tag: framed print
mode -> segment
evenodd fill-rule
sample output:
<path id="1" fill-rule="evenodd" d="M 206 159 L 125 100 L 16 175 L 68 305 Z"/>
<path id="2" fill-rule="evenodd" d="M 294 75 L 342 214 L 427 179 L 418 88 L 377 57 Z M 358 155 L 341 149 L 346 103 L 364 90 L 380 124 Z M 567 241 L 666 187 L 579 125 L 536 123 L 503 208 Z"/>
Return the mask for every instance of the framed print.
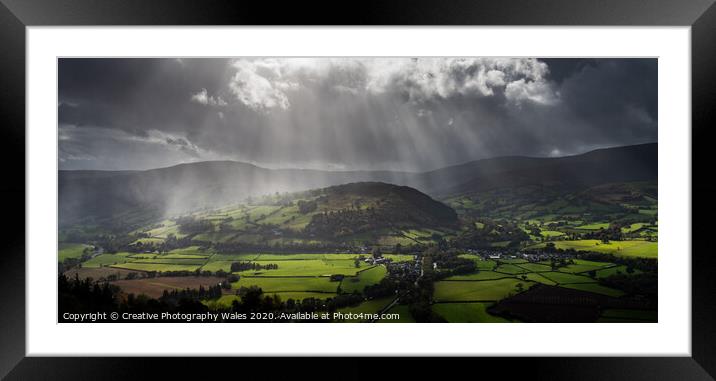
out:
<path id="1" fill-rule="evenodd" d="M 3 266 L 6 297 L 2 312 L 4 367 L 10 378 L 96 377 L 115 367 L 121 379 L 139 366 L 137 360 L 87 359 L 85 371 L 51 356 L 173 356 L 162 367 L 188 356 L 521 356 L 494 361 L 524 362 L 553 378 L 710 378 L 715 370 L 711 260 L 706 247 L 711 188 L 695 176 L 709 169 L 705 147 L 711 135 L 714 8 L 710 1 L 690 4 L 615 2 L 608 13 L 588 2 L 510 2 L 500 6 L 460 2 L 438 9 L 436 4 L 367 4 L 350 15 L 320 21 L 307 7 L 268 18 L 262 6 L 219 3 L 201 9 L 199 3 L 7 2 L 3 7 L 3 113 L 6 117 L 7 200 L 25 195 L 24 212 L 16 201 L 7 205 L 26 224 L 11 224 Z"/>

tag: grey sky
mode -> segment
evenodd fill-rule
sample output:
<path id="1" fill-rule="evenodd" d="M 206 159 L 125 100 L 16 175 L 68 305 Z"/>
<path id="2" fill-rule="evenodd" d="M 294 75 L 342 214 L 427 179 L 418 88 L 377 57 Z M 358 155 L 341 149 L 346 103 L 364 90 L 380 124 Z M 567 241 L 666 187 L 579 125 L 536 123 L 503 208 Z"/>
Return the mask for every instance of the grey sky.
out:
<path id="1" fill-rule="evenodd" d="M 194 59 L 158 59 L 60 59 L 59 64 L 59 144 L 61 169 L 145 169 L 203 160 L 239 160 L 269 167 L 298 167 L 328 169 L 384 169 L 422 171 L 482 158 L 506 155 L 555 156 L 577 153 L 601 147 L 657 141 L 657 59 L 355 58 L 286 59 L 282 58 Z"/>

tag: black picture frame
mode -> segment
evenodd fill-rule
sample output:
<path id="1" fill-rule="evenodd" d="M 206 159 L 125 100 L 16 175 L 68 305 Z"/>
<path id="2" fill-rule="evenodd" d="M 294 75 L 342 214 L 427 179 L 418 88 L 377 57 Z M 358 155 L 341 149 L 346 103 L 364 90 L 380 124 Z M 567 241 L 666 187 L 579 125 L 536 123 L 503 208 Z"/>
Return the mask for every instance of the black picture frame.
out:
<path id="1" fill-rule="evenodd" d="M 25 198 L 25 166 L 20 164 L 25 157 L 25 47 L 27 26 L 60 25 L 522 25 L 691 26 L 692 122 L 692 206 L 692 268 L 692 357 L 634 358 L 545 358 L 519 359 L 521 366 L 511 366 L 510 376 L 525 376 L 552 379 L 631 379 L 713 379 L 716 373 L 716 300 L 715 255 L 709 252 L 709 220 L 716 208 L 712 199 L 716 186 L 710 184 L 712 170 L 710 163 L 714 132 L 713 122 L 716 111 L 716 7 L 713 0 L 686 1 L 670 0 L 544 0 L 540 1 L 518 0 L 487 1 L 459 0 L 449 2 L 404 0 L 387 2 L 367 1 L 348 3 L 315 1 L 307 2 L 292 2 L 279 6 L 271 2 L 178 0 L 136 0 L 126 1 L 96 0 L 0 0 L 0 125 L 5 146 L 0 152 L 5 176 L 0 186 L 7 221 L 0 260 L 0 288 L 2 295 L 0 306 L 0 375 L 13 379 L 123 379 L 152 365 L 163 369 L 165 377 L 184 374 L 185 367 L 173 365 L 183 359 L 155 359 L 150 362 L 135 358 L 47 358 L 25 357 L 25 210 L 20 200 Z M 488 362 L 501 369 L 513 359 L 473 359 L 470 366 L 475 369 L 483 362 Z M 243 378 L 261 369 L 241 366 Z M 363 377 L 363 372 L 350 364 L 352 377 Z M 407 377 L 406 368 L 401 366 L 401 378 Z M 346 361 L 334 359 L 332 363 L 339 365 Z"/>

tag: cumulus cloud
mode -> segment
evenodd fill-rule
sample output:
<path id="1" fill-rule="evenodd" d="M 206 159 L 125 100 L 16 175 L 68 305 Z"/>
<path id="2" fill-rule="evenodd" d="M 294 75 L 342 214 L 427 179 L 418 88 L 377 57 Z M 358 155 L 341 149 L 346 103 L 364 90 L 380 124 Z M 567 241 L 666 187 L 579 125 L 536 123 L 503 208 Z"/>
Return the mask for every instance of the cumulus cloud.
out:
<path id="1" fill-rule="evenodd" d="M 368 65 L 370 76 L 369 89 L 376 92 L 397 91 L 407 95 L 410 100 L 418 102 L 427 101 L 436 98 L 447 99 L 457 96 L 493 96 L 497 92 L 502 93 L 511 88 L 528 86 L 533 89 L 539 89 L 541 97 L 522 96 L 512 100 L 519 101 L 540 101 L 548 97 L 554 99 L 557 95 L 549 93 L 551 89 L 547 82 L 548 66 L 532 58 L 516 59 L 494 58 L 450 58 L 444 59 L 426 58 L 408 60 L 406 59 L 387 62 L 372 63 Z"/>
<path id="2" fill-rule="evenodd" d="M 554 103 L 557 98 L 546 79 L 548 72 L 547 65 L 535 59 L 475 58 L 406 58 L 384 59 L 373 58 L 355 59 L 239 59 L 232 64 L 236 71 L 228 86 L 239 101 L 254 109 L 288 109 L 291 105 L 289 92 L 297 90 L 303 86 L 313 86 L 330 82 L 330 88 L 337 92 L 355 95 L 367 93 L 378 94 L 389 92 L 400 93 L 413 102 L 425 102 L 436 98 L 447 99 L 456 96 L 493 96 L 496 92 L 503 93 L 509 90 L 510 100 L 517 103 L 528 101 L 546 105 Z"/>
<path id="3" fill-rule="evenodd" d="M 194 102 L 205 105 L 218 106 L 225 106 L 228 104 L 219 96 L 215 97 L 213 96 L 209 96 L 207 89 L 203 88 L 202 90 L 191 96 L 191 101 Z"/>
<path id="4" fill-rule="evenodd" d="M 543 105 L 554 105 L 559 101 L 558 96 L 554 91 L 549 83 L 533 81 L 525 81 L 525 79 L 521 79 L 508 83 L 505 87 L 505 97 L 510 101 L 519 104 L 524 101 L 529 101 Z"/>
<path id="5" fill-rule="evenodd" d="M 284 91 L 297 87 L 296 83 L 286 79 L 284 75 L 284 70 L 280 61 L 274 60 L 236 60 L 232 66 L 237 70 L 229 83 L 229 87 L 232 92 L 241 103 L 253 109 L 264 110 L 273 108 L 288 109 L 290 105 L 288 98 Z"/>

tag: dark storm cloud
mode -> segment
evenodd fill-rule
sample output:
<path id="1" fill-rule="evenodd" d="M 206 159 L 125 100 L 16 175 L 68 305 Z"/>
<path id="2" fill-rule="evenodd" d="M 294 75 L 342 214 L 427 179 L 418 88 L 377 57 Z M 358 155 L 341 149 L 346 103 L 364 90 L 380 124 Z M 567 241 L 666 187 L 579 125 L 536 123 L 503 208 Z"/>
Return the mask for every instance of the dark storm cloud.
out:
<path id="1" fill-rule="evenodd" d="M 198 160 L 235 159 L 272 167 L 371 168 L 422 170 L 498 155 L 564 155 L 599 147 L 657 141 L 657 64 L 655 59 L 469 59 L 61 59 L 59 66 L 59 89 L 60 159 L 62 168 L 148 168 Z"/>

